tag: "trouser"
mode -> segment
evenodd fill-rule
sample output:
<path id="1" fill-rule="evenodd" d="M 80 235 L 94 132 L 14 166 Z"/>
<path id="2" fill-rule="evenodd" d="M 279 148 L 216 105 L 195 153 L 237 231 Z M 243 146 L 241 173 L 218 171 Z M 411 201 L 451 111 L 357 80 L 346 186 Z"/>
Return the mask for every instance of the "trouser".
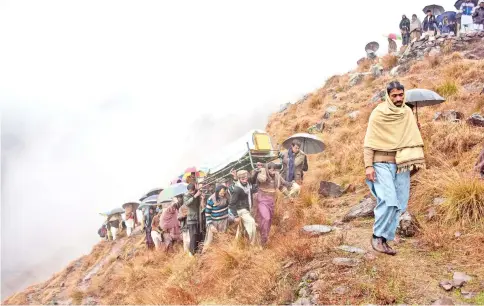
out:
<path id="1" fill-rule="evenodd" d="M 188 229 L 181 232 L 183 233 L 182 234 L 183 246 L 185 252 L 188 252 L 190 248 L 190 237 Z"/>
<path id="2" fill-rule="evenodd" d="M 197 222 L 196 224 L 188 224 L 188 228 L 190 240 L 189 245 L 189 250 L 193 256 L 199 249 L 199 245 L 201 242 L 201 237 L 200 226 Z"/>
<path id="3" fill-rule="evenodd" d="M 211 244 L 213 240 L 214 234 L 211 229 L 212 226 L 216 228 L 217 229 L 217 233 L 225 233 L 227 229 L 228 225 L 228 218 L 225 219 L 217 221 L 212 221 L 208 227 L 207 225 L 207 230 L 205 239 L 204 244 L 204 251 Z"/>
<path id="4" fill-rule="evenodd" d="M 396 230 L 398 226 L 400 216 L 406 211 L 409 199 L 410 183 L 410 171 L 398 173 L 396 164 L 380 163 L 373 164 L 376 174 L 376 182 L 366 181 L 373 195 L 377 200 L 377 204 L 374 210 L 375 218 L 375 222 L 373 228 L 373 234 L 378 237 L 382 237 L 388 240 L 394 240 Z"/>
<path id="5" fill-rule="evenodd" d="M 245 229 L 249 237 L 250 243 L 254 245 L 256 238 L 256 224 L 254 219 L 251 215 L 249 211 L 246 209 L 242 209 L 237 211 L 237 213 L 241 220 L 242 225 Z M 236 238 L 239 238 L 242 233 L 241 232 L 241 228 L 240 223 L 237 229 Z"/>
<path id="6" fill-rule="evenodd" d="M 159 232 L 155 231 L 151 231 L 151 236 L 156 249 L 159 249 L 161 245 L 162 240 L 161 235 Z"/>
<path id="7" fill-rule="evenodd" d="M 258 204 L 257 224 L 258 222 L 261 237 L 261 241 L 262 245 L 266 244 L 268 239 L 272 222 L 272 218 L 275 210 L 274 195 L 267 194 L 259 192 L 258 196 L 258 200 L 259 206 Z"/>
<path id="8" fill-rule="evenodd" d="M 410 34 L 407 32 L 403 33 L 402 34 L 402 45 L 406 46 L 407 45 L 409 44 L 410 38 Z"/>
<path id="9" fill-rule="evenodd" d="M 116 239 L 118 228 L 114 227 L 111 227 L 111 230 L 112 240 L 116 240 Z"/>
<path id="10" fill-rule="evenodd" d="M 134 221 L 133 219 L 129 219 L 125 222 L 127 229 L 127 236 L 130 236 L 134 228 Z"/>

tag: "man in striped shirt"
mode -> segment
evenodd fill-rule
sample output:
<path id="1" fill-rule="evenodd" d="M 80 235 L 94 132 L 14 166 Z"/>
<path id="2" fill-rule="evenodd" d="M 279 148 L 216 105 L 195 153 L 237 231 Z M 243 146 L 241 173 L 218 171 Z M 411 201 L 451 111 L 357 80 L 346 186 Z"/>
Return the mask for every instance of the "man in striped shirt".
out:
<path id="1" fill-rule="evenodd" d="M 216 188 L 215 192 L 208 200 L 205 209 L 205 214 L 207 227 L 207 231 L 205 240 L 204 245 L 204 252 L 208 246 L 213 240 L 213 235 L 216 233 L 222 232 L 222 233 L 226 231 L 228 226 L 228 210 L 229 204 L 227 196 L 227 187 L 221 185 Z"/>

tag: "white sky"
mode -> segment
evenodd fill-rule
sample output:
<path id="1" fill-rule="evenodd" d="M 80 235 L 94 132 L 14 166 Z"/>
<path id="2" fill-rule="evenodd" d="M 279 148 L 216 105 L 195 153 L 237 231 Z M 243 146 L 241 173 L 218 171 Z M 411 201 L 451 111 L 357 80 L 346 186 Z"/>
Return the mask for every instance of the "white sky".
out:
<path id="1" fill-rule="evenodd" d="M 377 39 L 383 51 L 388 50 L 384 33 L 397 32 L 401 15 L 416 13 L 423 19 L 422 0 L 328 1 L 42 1 L 0 1 L 0 102 L 2 119 L 1 232 L 2 297 L 34 281 L 39 281 L 60 269 L 71 260 L 88 251 L 98 239 L 97 230 L 101 221 L 97 213 L 136 199 L 153 187 L 162 186 L 187 167 L 202 162 L 213 151 L 252 128 L 264 128 L 267 116 L 285 102 L 294 101 L 322 85 L 329 76 L 353 69 L 357 60 L 365 55 L 364 44 Z M 453 10 L 453 1 L 439 1 L 449 10 Z M 24 283 L 14 280 L 20 274 Z"/>

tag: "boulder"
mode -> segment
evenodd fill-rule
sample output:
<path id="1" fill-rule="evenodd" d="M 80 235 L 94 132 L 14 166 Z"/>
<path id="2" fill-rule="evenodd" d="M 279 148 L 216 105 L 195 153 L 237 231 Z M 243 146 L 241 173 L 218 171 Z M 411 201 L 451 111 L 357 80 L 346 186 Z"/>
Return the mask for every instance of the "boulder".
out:
<path id="1" fill-rule="evenodd" d="M 361 73 L 355 73 L 350 76 L 349 85 L 352 87 L 358 85 L 363 79 L 364 75 Z"/>
<path id="2" fill-rule="evenodd" d="M 364 254 L 366 253 L 366 251 L 360 248 L 346 245 L 342 245 L 337 248 L 338 249 L 349 253 Z"/>
<path id="3" fill-rule="evenodd" d="M 427 218 L 429 221 L 434 219 L 437 215 L 437 211 L 435 207 L 432 207 L 428 209 L 427 214 Z"/>
<path id="4" fill-rule="evenodd" d="M 305 297 L 301 298 L 300 298 L 291 305 L 312 305 L 312 303 L 310 299 L 308 298 L 303 298 Z"/>
<path id="5" fill-rule="evenodd" d="M 370 69 L 370 71 L 371 75 L 375 78 L 382 76 L 383 70 L 380 65 L 376 64 L 378 65 L 373 65 Z"/>
<path id="6" fill-rule="evenodd" d="M 463 119 L 464 119 L 464 114 L 460 112 L 453 110 L 448 110 L 450 111 L 439 112 L 435 113 L 434 117 L 433 118 L 434 121 L 444 121 L 457 122 Z"/>
<path id="7" fill-rule="evenodd" d="M 401 236 L 406 237 L 414 237 L 418 230 L 418 226 L 415 220 L 410 214 L 408 211 L 404 211 L 406 212 L 400 216 L 399 227 L 398 225 L 397 231 Z"/>
<path id="8" fill-rule="evenodd" d="M 359 262 L 357 259 L 351 258 L 334 258 L 332 261 L 333 264 L 337 266 L 346 267 L 353 267 L 357 266 Z"/>
<path id="9" fill-rule="evenodd" d="M 281 103 L 280 108 L 279 112 L 281 112 L 281 113 L 285 111 L 291 104 L 290 102 L 286 102 L 288 103 L 282 104 Z"/>
<path id="10" fill-rule="evenodd" d="M 353 120 L 357 119 L 357 118 L 359 115 L 360 111 L 354 111 L 350 113 L 349 112 L 348 117 Z"/>
<path id="11" fill-rule="evenodd" d="M 434 57 L 439 56 L 441 53 L 441 51 L 435 48 L 432 48 L 429 52 L 429 56 Z"/>
<path id="12" fill-rule="evenodd" d="M 374 215 L 374 211 L 373 211 L 376 205 L 376 203 L 374 199 L 370 198 L 365 198 L 358 204 L 352 208 L 350 210 L 343 218 L 343 222 L 348 222 L 355 219 L 359 218 L 368 217 L 373 217 Z"/>
<path id="13" fill-rule="evenodd" d="M 349 290 L 349 288 L 345 286 L 340 286 L 333 289 L 333 291 L 334 293 L 340 295 L 345 295 Z"/>
<path id="14" fill-rule="evenodd" d="M 454 272 L 453 279 L 452 283 L 454 287 L 458 288 L 462 287 L 465 283 L 473 279 L 465 273 L 461 272 Z"/>
<path id="15" fill-rule="evenodd" d="M 340 186 L 332 182 L 325 181 L 321 181 L 320 183 L 319 194 L 325 197 L 331 197 L 335 198 L 339 197 L 343 195 L 344 189 Z"/>
<path id="16" fill-rule="evenodd" d="M 374 103 L 381 102 L 384 98 L 386 94 L 385 90 L 381 90 L 381 91 L 376 93 L 372 98 L 372 102 Z"/>
<path id="17" fill-rule="evenodd" d="M 484 127 L 484 118 L 481 114 L 475 113 L 474 114 L 470 116 L 467 120 L 467 123 L 470 125 L 480 127 Z"/>
<path id="18" fill-rule="evenodd" d="M 327 112 L 325 113 L 331 113 L 329 114 L 336 113 L 338 111 L 338 107 L 333 105 L 329 106 L 328 106 L 325 111 Z"/>
<path id="19" fill-rule="evenodd" d="M 439 284 L 444 290 L 449 291 L 453 289 L 453 285 L 451 281 L 447 280 L 443 281 L 442 280 Z"/>
<path id="20" fill-rule="evenodd" d="M 473 292 L 465 290 L 461 290 L 461 294 L 464 299 L 470 299 L 475 298 L 473 297 L 477 296 L 477 293 L 475 292 Z"/>
<path id="21" fill-rule="evenodd" d="M 398 65 L 391 69 L 390 74 L 390 76 L 394 77 L 398 76 L 399 72 L 400 65 Z"/>
<path id="22" fill-rule="evenodd" d="M 308 128 L 308 133 L 312 134 L 321 133 L 324 129 L 325 125 L 324 121 L 320 121 L 320 122 Z"/>
<path id="23" fill-rule="evenodd" d="M 307 225 L 302 228 L 302 230 L 303 232 L 311 236 L 319 236 L 330 232 L 334 229 L 332 227 L 324 225 Z"/>

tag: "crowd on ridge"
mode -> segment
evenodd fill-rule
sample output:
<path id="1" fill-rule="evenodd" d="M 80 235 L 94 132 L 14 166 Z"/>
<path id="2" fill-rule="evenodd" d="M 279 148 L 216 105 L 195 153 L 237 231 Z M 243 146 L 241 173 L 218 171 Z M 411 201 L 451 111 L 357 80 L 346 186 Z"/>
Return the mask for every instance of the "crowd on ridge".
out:
<path id="1" fill-rule="evenodd" d="M 475 1 L 469 0 L 464 0 L 459 7 L 458 12 L 447 11 L 443 13 L 441 18 L 433 14 L 432 10 L 426 10 L 426 15 L 422 22 L 415 13 L 410 19 L 403 15 L 399 25 L 401 33 L 402 45 L 407 46 L 412 42 L 420 40 L 423 35 L 429 36 L 431 40 L 439 33 L 444 34 L 452 33 L 455 35 L 476 31 L 484 31 L 484 0 L 480 0 L 475 6 Z M 389 46 L 389 53 L 397 53 L 397 46 L 393 36 L 388 38 Z"/>

